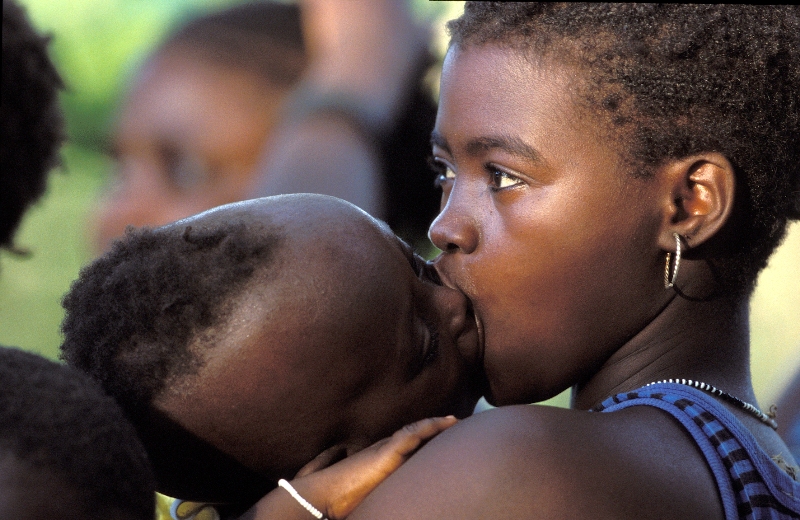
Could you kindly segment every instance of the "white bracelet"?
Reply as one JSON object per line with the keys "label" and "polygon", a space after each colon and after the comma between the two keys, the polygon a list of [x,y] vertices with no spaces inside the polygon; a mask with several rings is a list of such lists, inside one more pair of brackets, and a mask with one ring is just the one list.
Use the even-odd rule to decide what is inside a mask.
{"label": "white bracelet", "polygon": [[279,479],[278,486],[284,489],[304,508],[318,520],[327,520],[322,513],[300,495],[286,479]]}

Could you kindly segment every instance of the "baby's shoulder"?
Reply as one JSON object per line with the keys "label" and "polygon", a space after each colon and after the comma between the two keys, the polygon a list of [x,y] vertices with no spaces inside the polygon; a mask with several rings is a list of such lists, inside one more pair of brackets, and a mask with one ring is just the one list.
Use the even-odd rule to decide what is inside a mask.
{"label": "baby's shoulder", "polygon": [[398,518],[644,518],[721,518],[722,513],[713,476],[691,439],[671,417],[658,410],[639,407],[606,414],[532,405],[502,407],[483,412],[461,422],[431,441],[373,493],[351,518],[379,518],[382,510],[404,511]]}

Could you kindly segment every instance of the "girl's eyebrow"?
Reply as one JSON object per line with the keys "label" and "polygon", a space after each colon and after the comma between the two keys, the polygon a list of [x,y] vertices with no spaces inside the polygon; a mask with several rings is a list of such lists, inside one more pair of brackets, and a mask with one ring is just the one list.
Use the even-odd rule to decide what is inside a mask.
{"label": "girl's eyebrow", "polygon": [[431,146],[437,146],[443,149],[448,152],[450,152],[450,149],[446,139],[438,132],[436,130],[432,130],[430,140]]}
{"label": "girl's eyebrow", "polygon": [[[467,154],[474,157],[482,154],[491,149],[500,149],[510,154],[524,158],[531,162],[539,164],[545,164],[546,162],[540,152],[517,136],[501,135],[489,136],[478,137],[471,139],[466,143],[465,148]],[[446,139],[441,134],[434,130],[431,134],[431,142],[432,146],[437,146],[451,154],[451,151]]]}

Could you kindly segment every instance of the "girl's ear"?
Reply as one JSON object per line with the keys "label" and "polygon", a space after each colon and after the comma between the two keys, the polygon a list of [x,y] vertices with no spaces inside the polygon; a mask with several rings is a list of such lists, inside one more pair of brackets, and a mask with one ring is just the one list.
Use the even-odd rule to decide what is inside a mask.
{"label": "girl's ear", "polygon": [[671,161],[659,169],[656,176],[664,186],[664,216],[661,231],[659,235],[659,246],[666,251],[675,251],[674,233],[678,233],[684,240],[685,245],[691,248],[699,246],[718,233],[729,219],[733,209],[736,184],[734,168],[725,156],[716,152],[704,152],[681,159]]}

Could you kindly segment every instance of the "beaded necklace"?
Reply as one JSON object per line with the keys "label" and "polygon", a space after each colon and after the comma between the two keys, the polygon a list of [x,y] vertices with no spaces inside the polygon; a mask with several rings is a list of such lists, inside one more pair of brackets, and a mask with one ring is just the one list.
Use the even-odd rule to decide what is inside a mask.
{"label": "beaded necklace", "polygon": [[666,380],[662,380],[650,383],[645,386],[664,383],[673,383],[685,385],[704,391],[729,402],[741,408],[747,412],[753,415],[762,422],[770,426],[772,429],[777,430],[778,426],[774,418],[774,413],[767,414],[755,406],[747,402],[743,401],[732,395],[722,391],[712,385],[698,381],[683,379],[670,379]]}

